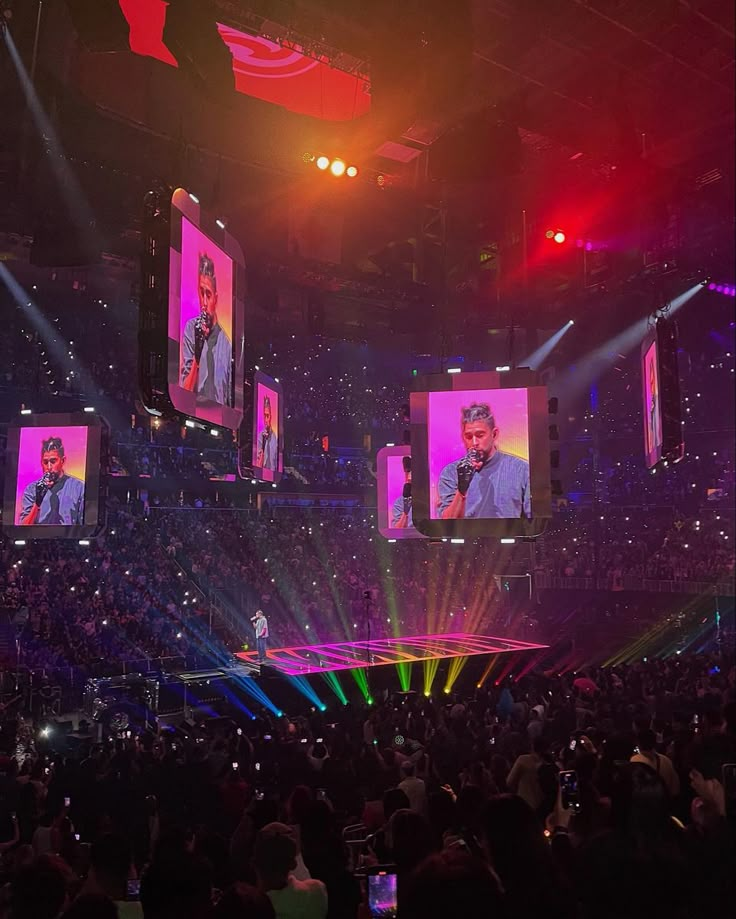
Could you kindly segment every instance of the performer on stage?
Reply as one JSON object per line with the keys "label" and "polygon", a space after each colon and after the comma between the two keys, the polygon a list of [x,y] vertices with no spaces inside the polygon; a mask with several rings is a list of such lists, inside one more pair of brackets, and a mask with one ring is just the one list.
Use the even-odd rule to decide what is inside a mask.
{"label": "performer on stage", "polygon": [[500,433],[489,405],[485,403],[474,403],[461,409],[461,436],[467,452],[461,459],[450,463],[441,471],[438,484],[439,501],[438,508],[442,519],[463,518],[531,518],[529,464],[521,458],[501,451],[498,446]]}
{"label": "performer on stage", "polygon": [[267,640],[269,636],[267,618],[262,610],[258,609],[254,617],[250,617],[255,629],[257,649],[257,663],[264,663],[266,659]]}
{"label": "performer on stage", "polygon": [[84,521],[84,499],[85,487],[83,482],[75,477],[67,474],[64,469],[66,458],[63,442],[61,436],[52,436],[42,441],[41,450],[41,465],[44,475],[38,480],[30,483],[23,491],[19,525],[31,526],[35,524],[56,525],[81,525]]}

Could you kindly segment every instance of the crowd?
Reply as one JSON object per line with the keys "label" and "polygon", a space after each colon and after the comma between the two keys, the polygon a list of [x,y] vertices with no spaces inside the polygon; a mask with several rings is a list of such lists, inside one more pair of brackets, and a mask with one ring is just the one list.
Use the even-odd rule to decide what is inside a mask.
{"label": "crowd", "polygon": [[574,919],[643,919],[654,914],[686,919],[729,917],[736,891],[733,777],[736,759],[736,670],[726,657],[699,655],[562,675],[530,671],[519,679],[431,698],[413,694],[376,697],[374,705],[283,717],[231,718],[98,742],[80,735],[75,752],[54,750],[53,735],[39,734],[26,719],[5,719],[0,756],[1,914],[9,919],[45,919],[116,916],[149,919],[259,918],[354,919],[368,915],[365,875],[378,870],[397,875],[398,919],[442,919],[457,912],[479,918],[549,916]]}

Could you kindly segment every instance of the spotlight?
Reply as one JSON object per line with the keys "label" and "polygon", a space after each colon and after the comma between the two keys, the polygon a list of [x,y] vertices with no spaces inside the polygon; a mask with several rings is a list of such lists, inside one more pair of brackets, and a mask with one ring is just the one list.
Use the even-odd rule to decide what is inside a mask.
{"label": "spotlight", "polygon": [[327,169],[330,164],[329,158],[325,156],[319,156],[316,160],[316,164],[317,168],[323,171]]}
{"label": "spotlight", "polygon": [[341,176],[345,173],[346,165],[344,161],[339,159],[334,159],[330,165],[330,170],[333,175],[337,177]]}
{"label": "spotlight", "polygon": [[549,229],[545,232],[545,237],[548,239],[552,239],[555,235],[553,230]]}
{"label": "spotlight", "polygon": [[346,172],[347,176],[352,178],[357,176],[359,171],[356,166],[351,165],[347,167]]}
{"label": "spotlight", "polygon": [[560,230],[554,233],[553,238],[556,244],[560,244],[564,243],[566,239],[566,236],[564,232]]}

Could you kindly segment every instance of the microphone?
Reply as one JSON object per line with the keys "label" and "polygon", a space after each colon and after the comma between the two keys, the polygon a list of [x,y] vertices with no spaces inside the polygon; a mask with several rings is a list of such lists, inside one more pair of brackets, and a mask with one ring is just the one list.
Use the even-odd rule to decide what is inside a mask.
{"label": "microphone", "polygon": [[48,488],[52,487],[56,480],[56,475],[51,472],[46,472],[41,479],[38,484],[42,484],[44,487]]}

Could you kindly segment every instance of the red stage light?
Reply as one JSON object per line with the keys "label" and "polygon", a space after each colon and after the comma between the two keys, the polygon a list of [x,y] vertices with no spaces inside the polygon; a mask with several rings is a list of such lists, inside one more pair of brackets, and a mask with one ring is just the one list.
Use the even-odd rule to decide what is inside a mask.
{"label": "red stage light", "polygon": [[564,243],[566,239],[565,233],[559,230],[553,236],[554,241],[558,244]]}
{"label": "red stage light", "polygon": [[554,231],[552,229],[548,229],[545,234],[546,238],[548,239],[552,239],[554,235]]}
{"label": "red stage light", "polygon": [[317,168],[323,171],[327,169],[330,163],[329,158],[323,155],[318,157],[316,161]]}

